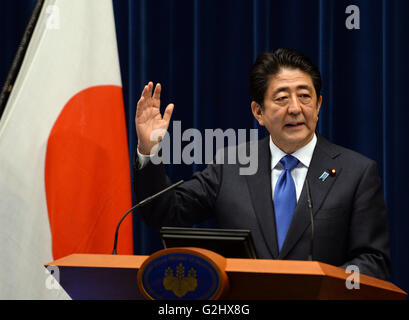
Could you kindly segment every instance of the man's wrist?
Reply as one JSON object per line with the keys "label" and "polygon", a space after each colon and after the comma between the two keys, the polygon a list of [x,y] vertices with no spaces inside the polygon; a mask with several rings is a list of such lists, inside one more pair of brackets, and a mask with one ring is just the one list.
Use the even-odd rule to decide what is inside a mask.
{"label": "man's wrist", "polygon": [[137,153],[137,159],[138,169],[142,169],[148,164],[150,160],[153,155],[146,155],[142,153],[139,151],[139,147],[138,146],[136,151]]}

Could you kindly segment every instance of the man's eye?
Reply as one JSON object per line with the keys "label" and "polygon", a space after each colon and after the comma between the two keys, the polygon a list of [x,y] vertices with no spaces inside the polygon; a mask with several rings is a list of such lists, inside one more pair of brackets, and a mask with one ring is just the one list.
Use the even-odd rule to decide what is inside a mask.
{"label": "man's eye", "polygon": [[300,97],[303,98],[310,98],[310,95],[306,94],[301,94]]}
{"label": "man's eye", "polygon": [[288,98],[284,96],[285,97],[280,97],[275,100],[278,102],[282,102],[286,100]]}

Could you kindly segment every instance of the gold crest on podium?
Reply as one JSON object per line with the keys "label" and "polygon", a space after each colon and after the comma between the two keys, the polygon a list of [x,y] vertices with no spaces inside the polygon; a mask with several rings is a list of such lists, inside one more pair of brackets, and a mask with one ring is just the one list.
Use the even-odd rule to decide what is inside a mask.
{"label": "gold crest on podium", "polygon": [[170,266],[166,269],[164,274],[163,285],[165,289],[173,292],[176,296],[180,298],[186,295],[190,291],[195,291],[197,285],[196,272],[194,268],[190,268],[187,275],[185,275],[185,268],[181,262],[176,267],[176,275],[174,275],[174,271]]}

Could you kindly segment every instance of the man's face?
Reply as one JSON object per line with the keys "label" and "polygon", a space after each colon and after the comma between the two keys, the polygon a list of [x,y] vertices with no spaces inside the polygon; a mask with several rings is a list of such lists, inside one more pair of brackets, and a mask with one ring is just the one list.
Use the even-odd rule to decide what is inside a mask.
{"label": "man's face", "polygon": [[322,97],[317,98],[311,77],[306,73],[298,69],[283,69],[270,79],[268,87],[264,97],[264,111],[254,100],[251,105],[253,113],[261,126],[265,126],[269,132],[275,145],[288,154],[292,153],[304,146],[311,141],[314,134],[322,101]]}

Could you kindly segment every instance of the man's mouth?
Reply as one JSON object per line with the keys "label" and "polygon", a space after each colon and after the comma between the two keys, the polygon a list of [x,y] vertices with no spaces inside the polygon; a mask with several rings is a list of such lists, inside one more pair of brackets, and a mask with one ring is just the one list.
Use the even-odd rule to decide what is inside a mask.
{"label": "man's mouth", "polygon": [[305,122],[295,122],[293,123],[288,123],[284,126],[287,127],[294,128],[299,127],[305,124],[303,123]]}

